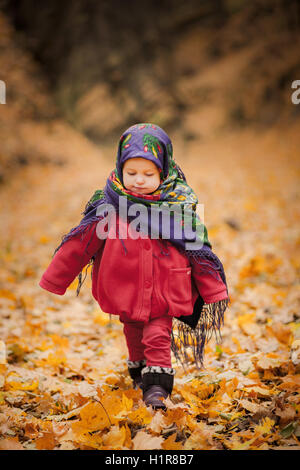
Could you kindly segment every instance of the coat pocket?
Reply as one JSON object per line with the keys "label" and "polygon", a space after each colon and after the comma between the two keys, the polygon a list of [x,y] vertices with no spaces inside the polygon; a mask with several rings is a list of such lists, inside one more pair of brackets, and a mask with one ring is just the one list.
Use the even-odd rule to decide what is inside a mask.
{"label": "coat pocket", "polygon": [[[192,308],[192,296],[191,273],[191,267],[185,267],[181,268],[170,268],[169,273],[168,279],[168,283],[169,297],[171,301],[179,306],[183,307],[183,304],[190,304],[190,308]],[[184,310],[186,309],[187,305],[185,305]]]}

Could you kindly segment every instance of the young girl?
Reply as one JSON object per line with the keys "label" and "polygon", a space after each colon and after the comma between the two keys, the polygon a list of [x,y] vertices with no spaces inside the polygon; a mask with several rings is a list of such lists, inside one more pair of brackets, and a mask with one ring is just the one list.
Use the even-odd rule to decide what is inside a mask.
{"label": "young girl", "polygon": [[[129,372],[135,387],[141,387],[145,405],[165,409],[163,401],[172,391],[175,371],[171,365],[171,350],[183,365],[189,360],[187,349],[191,345],[196,365],[203,365],[204,345],[213,332],[219,332],[229,300],[226,279],[222,264],[216,255],[212,252],[206,229],[196,213],[197,197],[186,181],[185,175],[173,159],[172,144],[167,134],[158,126],[147,123],[131,126],[121,137],[118,148],[116,167],[109,176],[104,190],[97,190],[87,204],[80,224],[64,236],[39,284],[42,288],[62,296],[77,275],[79,280],[77,294],[82,284],[82,269],[92,263],[92,293],[104,312],[118,315],[123,324],[129,355],[127,362]],[[133,213],[137,203],[142,214],[137,225]],[[163,209],[169,211],[170,217],[162,219],[159,213]],[[175,231],[175,223],[179,216],[180,230]],[[174,217],[171,207],[179,210]]]}

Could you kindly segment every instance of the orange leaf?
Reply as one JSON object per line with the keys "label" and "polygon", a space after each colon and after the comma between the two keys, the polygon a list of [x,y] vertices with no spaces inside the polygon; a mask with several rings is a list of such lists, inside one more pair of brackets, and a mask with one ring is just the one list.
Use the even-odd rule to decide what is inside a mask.
{"label": "orange leaf", "polygon": [[55,447],[56,443],[55,441],[54,434],[51,432],[45,432],[47,433],[43,433],[43,436],[35,440],[36,448],[39,450],[51,450]]}
{"label": "orange leaf", "polygon": [[75,422],[72,425],[72,429],[74,433],[81,434],[87,433],[92,431],[101,430],[111,425],[108,417],[103,407],[98,403],[94,403],[89,403],[81,409],[80,413],[81,421]]}
{"label": "orange leaf", "polygon": [[298,391],[300,386],[300,377],[298,376],[289,376],[291,375],[285,377],[281,377],[282,383],[278,387],[279,389],[284,390],[293,390]]}
{"label": "orange leaf", "polygon": [[266,324],[266,330],[273,335],[282,343],[288,345],[290,342],[292,334],[291,329],[287,326],[277,322],[278,323],[274,323],[270,326]]}
{"label": "orange leaf", "polygon": [[36,423],[32,423],[28,422],[25,425],[25,436],[31,438],[36,438],[39,432],[38,426]]}
{"label": "orange leaf", "polygon": [[18,438],[14,437],[16,438],[9,438],[1,439],[0,442],[0,450],[25,450],[24,448],[18,440]]}
{"label": "orange leaf", "polygon": [[152,420],[152,416],[148,409],[144,406],[133,411],[128,414],[128,419],[132,421],[133,423],[145,425],[149,424]]}
{"label": "orange leaf", "polygon": [[169,409],[167,410],[165,418],[166,426],[168,426],[174,423],[176,423],[178,427],[184,426],[186,422],[187,416],[186,411],[182,410],[184,409],[176,408],[178,409]]}
{"label": "orange leaf", "polygon": [[104,445],[108,449],[112,449],[119,450],[123,448],[127,436],[126,434],[126,430],[124,426],[120,428],[118,428],[120,427],[115,425],[113,426],[112,426],[109,432],[102,436],[102,440]]}
{"label": "orange leaf", "polygon": [[183,447],[181,442],[175,442],[176,436],[177,436],[175,432],[174,434],[171,435],[163,442],[162,447],[163,449],[168,450],[181,450]]}
{"label": "orange leaf", "polygon": [[1,298],[6,298],[10,299],[14,301],[16,300],[16,297],[14,293],[7,289],[0,289],[0,298],[3,297]]}

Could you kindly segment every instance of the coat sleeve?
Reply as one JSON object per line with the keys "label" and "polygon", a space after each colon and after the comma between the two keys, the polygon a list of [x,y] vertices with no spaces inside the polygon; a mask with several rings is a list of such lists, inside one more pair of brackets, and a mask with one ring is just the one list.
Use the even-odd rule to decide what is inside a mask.
{"label": "coat sleeve", "polygon": [[59,295],[63,295],[69,286],[84,267],[103,245],[105,240],[98,238],[96,230],[97,222],[94,222],[88,230],[82,234],[79,234],[73,237],[64,243],[56,253],[48,267],[44,273],[39,283],[39,286],[51,292]]}
{"label": "coat sleeve", "polygon": [[199,269],[199,266],[196,261],[192,261],[191,265],[192,267],[192,274],[193,280],[196,286],[199,293],[203,299],[206,304],[217,302],[228,298],[227,288],[220,276],[219,273],[216,273],[218,278],[217,280],[212,274],[201,272],[201,269]]}

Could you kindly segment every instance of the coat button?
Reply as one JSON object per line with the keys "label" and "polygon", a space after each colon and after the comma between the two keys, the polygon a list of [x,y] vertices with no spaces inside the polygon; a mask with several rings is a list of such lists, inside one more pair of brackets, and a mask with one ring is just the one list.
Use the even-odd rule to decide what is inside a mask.
{"label": "coat button", "polygon": [[147,280],[145,282],[145,287],[147,288],[151,287],[151,281]]}
{"label": "coat button", "polygon": [[148,252],[151,248],[150,244],[146,244],[148,245],[145,245],[145,248]]}

